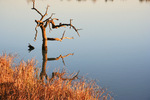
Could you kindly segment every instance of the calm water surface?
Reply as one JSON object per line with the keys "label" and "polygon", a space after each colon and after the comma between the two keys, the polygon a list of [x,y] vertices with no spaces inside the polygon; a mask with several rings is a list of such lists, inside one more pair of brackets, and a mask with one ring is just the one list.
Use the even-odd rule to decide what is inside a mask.
{"label": "calm water surface", "polygon": [[[82,28],[84,30],[79,31],[81,37],[78,37],[75,31],[68,28],[61,28],[57,30],[54,29],[51,33],[46,32],[48,37],[60,37],[65,29],[66,31],[66,36],[71,37],[73,36],[76,39],[70,40],[65,40],[62,42],[56,42],[48,41],[48,52],[47,54],[48,58],[53,58],[57,57],[61,55],[66,55],[70,53],[75,53],[65,58],[64,59],[66,67],[70,72],[76,72],[80,69],[80,75],[85,75],[88,73],[87,77],[94,79],[100,80],[100,85],[107,88],[114,93],[114,100],[150,100],[150,77],[150,33],[150,2],[141,2],[137,0],[115,0],[112,2],[111,0],[106,2],[103,0],[92,1],[94,0],[81,1],[79,2],[75,0],[41,0],[43,1],[38,0],[36,6],[43,14],[48,3],[50,5],[49,12],[48,10],[49,15],[52,13],[56,13],[54,17],[59,18],[59,22],[69,23],[70,18],[74,19],[72,23],[78,28]],[[34,58],[38,61],[39,67],[41,67],[42,61],[42,52],[41,47],[42,43],[41,32],[38,28],[38,35],[36,43],[33,40],[35,35],[35,31],[34,29],[36,25],[34,21],[35,19],[39,19],[40,17],[35,11],[31,10],[32,4],[29,0],[0,0],[0,52],[13,53],[17,53],[21,59],[27,60],[28,59]],[[52,71],[56,68],[63,68],[64,66],[61,59],[55,61],[47,61],[47,74],[51,74]],[[28,42],[35,46],[35,50],[28,52]]]}

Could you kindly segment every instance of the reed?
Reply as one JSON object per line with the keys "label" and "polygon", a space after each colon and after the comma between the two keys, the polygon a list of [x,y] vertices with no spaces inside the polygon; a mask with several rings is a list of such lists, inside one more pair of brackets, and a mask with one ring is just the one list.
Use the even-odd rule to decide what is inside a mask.
{"label": "reed", "polygon": [[54,79],[52,80],[47,80],[47,82],[44,82],[38,78],[37,77],[38,70],[37,72],[36,68],[36,64],[34,60],[33,59],[26,62],[24,61],[22,61],[19,63],[18,64],[14,63],[14,56],[12,55],[2,54],[0,57],[0,100],[108,100],[113,99],[108,92],[104,91],[106,90],[101,88],[97,85],[96,86],[96,82],[92,81],[87,82],[87,80],[83,79],[84,78],[73,80],[62,80],[62,79],[58,77],[54,77]]}

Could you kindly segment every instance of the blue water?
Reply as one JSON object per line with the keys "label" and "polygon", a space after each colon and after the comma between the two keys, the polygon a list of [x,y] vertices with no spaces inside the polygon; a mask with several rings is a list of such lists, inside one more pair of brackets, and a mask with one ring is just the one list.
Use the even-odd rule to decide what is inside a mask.
{"label": "blue water", "polygon": [[[69,23],[70,18],[74,19],[73,20],[72,24],[78,28],[83,28],[79,32],[81,36],[79,38],[75,31],[68,28],[61,28],[57,30],[55,29],[50,32],[47,29],[47,37],[61,37],[64,30],[66,30],[65,36],[72,37],[73,35],[74,39],[72,40],[63,40],[62,42],[48,41],[48,52],[47,54],[48,58],[52,58],[57,57],[60,55],[66,55],[70,53],[75,53],[65,58],[64,59],[66,67],[62,62],[62,58],[56,61],[47,61],[47,74],[51,74],[51,72],[58,68],[62,69],[64,67],[71,72],[76,72],[80,70],[79,76],[86,75],[87,78],[96,79],[100,81],[100,86],[108,88],[108,90],[113,92],[114,98],[116,100],[150,100],[150,77],[149,79],[150,73],[150,14],[150,2],[141,2],[137,0],[117,0],[111,1],[97,0],[95,3],[91,0],[83,1],[79,2],[75,0],[68,1],[66,0],[61,1],[57,0],[38,0],[36,3],[36,7],[44,14],[47,4],[51,5],[48,12],[50,16],[52,12],[53,13],[57,13],[52,18],[59,18],[59,22]],[[1,0],[0,3],[0,52],[12,53],[13,54],[17,53],[20,59],[28,60],[27,59],[35,58],[38,62],[39,67],[43,66],[42,65],[42,38],[41,31],[42,30],[38,29],[38,34],[36,43],[33,40],[35,35],[35,31],[34,29],[36,25],[34,21],[35,19],[39,19],[40,17],[35,11],[31,10],[32,2],[24,0]],[[28,50],[28,43],[34,44],[35,49],[29,53]]]}

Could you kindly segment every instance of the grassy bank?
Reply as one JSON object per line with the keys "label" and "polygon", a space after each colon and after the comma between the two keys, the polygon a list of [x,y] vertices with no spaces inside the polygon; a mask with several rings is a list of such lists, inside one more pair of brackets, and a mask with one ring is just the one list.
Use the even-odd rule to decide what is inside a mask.
{"label": "grassy bank", "polygon": [[14,56],[10,55],[9,55],[4,54],[0,55],[0,100],[107,100],[111,99],[111,98],[108,92],[107,94],[103,88],[102,90],[99,86],[98,87],[94,81],[92,81],[88,82],[84,79],[66,80],[61,79],[63,78],[56,77],[55,76],[53,80],[49,80],[46,82],[44,82],[38,78],[37,79],[37,75],[36,66],[34,60],[31,60],[26,62],[22,61],[19,63],[18,64],[14,63]]}

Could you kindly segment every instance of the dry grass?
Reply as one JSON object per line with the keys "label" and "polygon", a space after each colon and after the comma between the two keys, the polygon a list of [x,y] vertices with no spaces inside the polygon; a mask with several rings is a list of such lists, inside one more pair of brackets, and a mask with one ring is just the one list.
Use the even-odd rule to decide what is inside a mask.
{"label": "dry grass", "polygon": [[48,81],[44,83],[39,79],[36,76],[36,66],[34,60],[32,60],[25,62],[23,61],[18,64],[15,64],[14,61],[14,56],[10,55],[2,54],[0,57],[0,100],[108,100],[112,99],[110,95],[103,89],[99,88],[94,81],[92,81],[88,82],[83,79],[78,79],[70,81],[69,80],[65,80],[65,81],[60,78],[57,77],[51,81]]}

